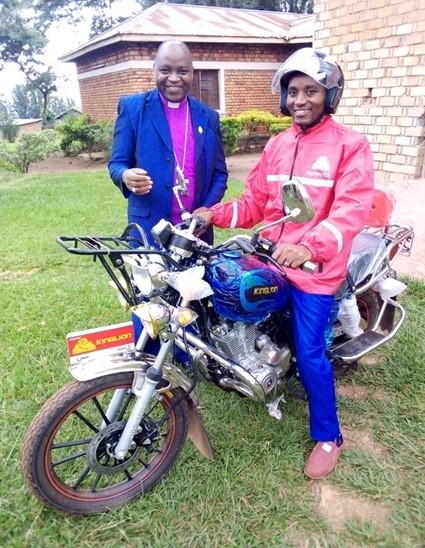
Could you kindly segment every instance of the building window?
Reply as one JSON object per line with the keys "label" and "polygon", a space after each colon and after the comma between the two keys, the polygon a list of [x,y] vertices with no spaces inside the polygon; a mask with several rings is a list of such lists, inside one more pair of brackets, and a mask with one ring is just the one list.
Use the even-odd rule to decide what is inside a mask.
{"label": "building window", "polygon": [[220,105],[219,100],[219,75],[218,70],[194,70],[194,75],[191,90],[191,95],[203,102],[212,108],[218,110]]}

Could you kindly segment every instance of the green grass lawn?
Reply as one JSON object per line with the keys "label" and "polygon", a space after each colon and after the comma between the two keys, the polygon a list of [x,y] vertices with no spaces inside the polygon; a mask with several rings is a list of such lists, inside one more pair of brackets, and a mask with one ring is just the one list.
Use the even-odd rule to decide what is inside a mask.
{"label": "green grass lawn", "polygon": [[[425,400],[423,372],[425,357],[425,285],[417,280],[406,280],[409,288],[401,297],[409,316],[396,341],[362,361],[358,371],[338,382],[340,410],[347,448],[335,473],[323,482],[310,482],[301,472],[310,447],[305,403],[288,397],[281,422],[270,418],[264,406],[203,384],[198,388],[204,417],[216,454],[216,461],[206,461],[188,440],[174,470],[153,492],[121,509],[93,517],[68,517],[43,507],[27,492],[20,470],[22,440],[33,416],[49,396],[70,379],[65,343],[65,333],[129,320],[121,308],[102,268],[90,259],[69,255],[55,243],[58,234],[120,234],[126,223],[126,205],[104,169],[45,176],[0,177],[0,305],[1,429],[0,466],[0,547],[37,546],[108,547],[129,546],[158,547],[289,547],[351,547],[355,546],[410,547],[425,546],[425,484],[424,480]],[[231,180],[229,194],[238,195],[242,184]]]}

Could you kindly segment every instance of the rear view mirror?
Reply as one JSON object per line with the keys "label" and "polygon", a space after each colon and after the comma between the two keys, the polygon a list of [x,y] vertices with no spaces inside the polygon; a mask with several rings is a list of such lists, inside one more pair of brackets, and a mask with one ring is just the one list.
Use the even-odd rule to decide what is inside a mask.
{"label": "rear view mirror", "polygon": [[312,202],[308,193],[304,186],[297,179],[293,179],[282,184],[282,201],[285,210],[285,214],[290,216],[289,220],[296,223],[301,223],[309,221],[314,218],[314,208]]}
{"label": "rear view mirror", "polygon": [[258,227],[254,232],[251,238],[251,242],[254,246],[258,240],[260,233],[264,230],[283,223],[290,222],[301,223],[309,221],[314,218],[314,207],[306,189],[297,179],[291,179],[291,180],[283,183],[281,189],[281,197],[284,216],[280,219],[264,226]]}

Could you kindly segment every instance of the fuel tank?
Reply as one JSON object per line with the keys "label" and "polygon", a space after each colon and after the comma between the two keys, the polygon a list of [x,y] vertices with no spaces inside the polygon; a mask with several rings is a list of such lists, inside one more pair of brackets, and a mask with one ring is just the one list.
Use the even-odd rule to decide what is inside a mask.
{"label": "fuel tank", "polygon": [[283,274],[252,256],[246,256],[236,251],[226,251],[211,260],[206,268],[206,278],[214,292],[212,299],[216,311],[228,320],[250,322],[257,322],[266,318],[269,313],[283,309],[287,304],[289,292],[289,286]]}

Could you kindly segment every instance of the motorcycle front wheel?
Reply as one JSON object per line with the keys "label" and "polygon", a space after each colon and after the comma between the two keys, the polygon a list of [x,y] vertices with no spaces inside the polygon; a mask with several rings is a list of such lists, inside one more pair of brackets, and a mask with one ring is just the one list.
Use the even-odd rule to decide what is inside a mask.
{"label": "motorcycle front wheel", "polygon": [[22,466],[25,480],[30,490],[45,504],[65,513],[76,514],[92,514],[106,511],[123,505],[151,489],[163,479],[173,466],[186,439],[188,423],[188,406],[181,389],[170,390],[156,395],[141,422],[133,444],[123,460],[117,460],[113,452],[123,430],[136,398],[131,390],[133,378],[133,373],[119,373],[83,382],[73,381],[63,387],[46,402],[34,419],[24,440]]}

